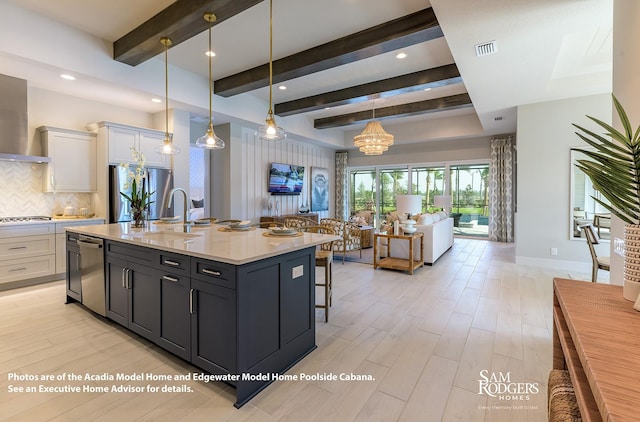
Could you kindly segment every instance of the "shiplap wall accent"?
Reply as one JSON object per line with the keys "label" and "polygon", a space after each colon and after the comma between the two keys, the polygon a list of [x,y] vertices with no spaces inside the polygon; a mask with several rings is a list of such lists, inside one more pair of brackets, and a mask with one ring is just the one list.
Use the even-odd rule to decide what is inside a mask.
{"label": "shiplap wall accent", "polygon": [[0,181],[2,197],[0,204],[0,217],[17,216],[52,216],[56,214],[61,214],[66,206],[73,206],[76,210],[82,207],[91,207],[91,195],[84,193],[42,193],[42,173],[46,164],[37,164],[14,162],[0,162]]}
{"label": "shiplap wall accent", "polygon": [[[260,216],[268,216],[268,201],[279,202],[279,214],[295,214],[304,203],[310,206],[310,177],[311,167],[323,167],[328,169],[330,175],[335,175],[335,150],[321,147],[293,139],[277,142],[267,142],[259,140],[255,135],[255,131],[244,127],[241,133],[241,144],[232,155],[232,163],[231,176],[232,185],[231,194],[234,201],[231,218],[249,219],[255,222],[259,221]],[[271,195],[268,191],[268,173],[272,162],[299,165],[305,166],[303,193],[299,196],[279,195]],[[329,211],[319,213],[320,217],[330,217],[334,215],[334,192],[331,190],[330,197]],[[333,179],[328,185],[333,186]],[[275,213],[275,206],[271,212]]]}

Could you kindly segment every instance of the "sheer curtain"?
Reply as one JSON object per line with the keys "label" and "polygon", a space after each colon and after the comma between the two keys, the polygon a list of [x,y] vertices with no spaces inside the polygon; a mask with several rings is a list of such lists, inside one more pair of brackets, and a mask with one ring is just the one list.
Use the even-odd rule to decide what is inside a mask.
{"label": "sheer curtain", "polygon": [[495,137],[491,139],[491,155],[489,185],[489,209],[490,213],[489,228],[489,240],[504,242],[514,242],[514,229],[513,225],[514,217],[514,149],[511,135],[502,137]]}
{"label": "sheer curtain", "polygon": [[344,151],[338,151],[335,156],[335,215],[337,219],[348,220],[349,214],[348,209],[348,190],[349,178],[347,170],[348,160],[348,152]]}

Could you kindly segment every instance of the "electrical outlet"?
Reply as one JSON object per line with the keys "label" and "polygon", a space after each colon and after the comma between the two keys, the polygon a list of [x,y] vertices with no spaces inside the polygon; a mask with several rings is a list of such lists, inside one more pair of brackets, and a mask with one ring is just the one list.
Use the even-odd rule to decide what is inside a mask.
{"label": "electrical outlet", "polygon": [[558,251],[557,248],[550,248],[550,255],[552,256],[556,256],[558,255]]}
{"label": "electrical outlet", "polygon": [[625,247],[624,240],[616,237],[615,239],[614,237],[614,253],[624,257],[625,253]]}
{"label": "electrical outlet", "polygon": [[300,266],[293,267],[292,272],[292,278],[294,279],[303,276],[304,272],[304,268],[303,265],[298,265]]}

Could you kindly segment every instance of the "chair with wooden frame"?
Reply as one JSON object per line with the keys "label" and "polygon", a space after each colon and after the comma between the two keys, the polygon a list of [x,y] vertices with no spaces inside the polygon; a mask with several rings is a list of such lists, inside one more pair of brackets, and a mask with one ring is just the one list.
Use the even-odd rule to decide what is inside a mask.
{"label": "chair with wooden frame", "polygon": [[361,230],[356,224],[343,220],[331,218],[322,218],[319,225],[330,228],[342,239],[335,241],[333,247],[334,252],[342,252],[342,259],[343,265],[345,260],[347,252],[358,250],[360,254],[360,258],[362,258],[361,237]]}
{"label": "chair with wooden frame", "polygon": [[285,226],[294,229],[298,230],[301,228],[311,226],[317,226],[317,222],[309,218],[293,216],[289,216],[284,218],[283,222]]}
{"label": "chair with wooden frame", "polygon": [[[332,273],[333,251],[333,241],[332,241],[321,244],[315,252],[315,257],[316,267],[325,267],[325,273],[324,282],[320,282],[316,281],[315,286],[324,288],[324,304],[316,304],[315,308],[321,308],[325,309],[325,322],[328,322],[329,314],[329,309],[332,305]],[[313,233],[330,234],[336,234],[333,230],[324,226],[319,226],[308,226],[302,227],[298,230]]]}
{"label": "chair with wooden frame", "polygon": [[592,224],[586,224],[579,227],[584,231],[592,260],[592,282],[597,282],[598,270],[601,269],[606,271],[610,271],[610,256],[598,256],[595,249],[595,245],[600,244],[598,237],[595,232],[593,228]]}

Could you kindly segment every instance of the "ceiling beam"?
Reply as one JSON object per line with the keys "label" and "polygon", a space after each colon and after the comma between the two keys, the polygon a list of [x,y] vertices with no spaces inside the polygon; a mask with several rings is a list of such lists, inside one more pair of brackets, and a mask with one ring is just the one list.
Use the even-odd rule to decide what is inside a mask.
{"label": "ceiling beam", "polygon": [[287,116],[343,105],[350,104],[417,91],[428,88],[434,88],[463,82],[456,64],[447,65],[369,83],[281,103],[275,105],[275,114],[281,116]]}
{"label": "ceiling beam", "polygon": [[214,25],[232,17],[259,3],[264,0],[177,0],[177,1],[113,43],[114,59],[133,66],[140,64],[164,51],[164,46],[159,42],[162,37],[170,37],[173,46],[177,45],[206,30],[210,24],[203,19],[204,12],[213,12],[217,18]]}
{"label": "ceiling beam", "polygon": [[[273,82],[277,83],[357,61],[402,48],[442,37],[443,34],[431,7],[411,14],[364,30],[286,57],[273,62]],[[240,73],[216,80],[214,84],[215,93],[224,97],[228,97],[268,86],[269,82],[269,64],[267,63]]]}
{"label": "ceiling beam", "polygon": [[[376,120],[383,120],[393,118],[403,117],[455,109],[472,106],[471,100],[468,93],[455,95],[427,100],[375,109],[375,116]],[[372,110],[364,111],[328,117],[314,120],[314,128],[319,129],[324,129],[352,125],[368,121],[372,119]]]}

